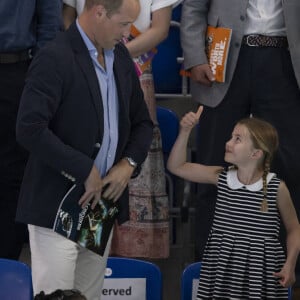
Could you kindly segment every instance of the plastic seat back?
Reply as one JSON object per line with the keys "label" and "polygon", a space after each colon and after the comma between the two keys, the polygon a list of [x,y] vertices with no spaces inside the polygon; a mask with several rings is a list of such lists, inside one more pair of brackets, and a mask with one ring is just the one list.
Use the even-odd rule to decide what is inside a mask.
{"label": "plastic seat back", "polygon": [[162,300],[162,276],[159,267],[153,263],[142,260],[127,258],[113,257],[109,257],[107,263],[106,274],[103,287],[101,300],[120,300],[118,299],[127,300]]}
{"label": "plastic seat back", "polygon": [[24,263],[18,261],[0,258],[0,300],[14,300],[12,299],[20,300],[32,300],[33,298],[32,280],[30,267]]}
{"label": "plastic seat back", "polygon": [[184,270],[182,274],[181,281],[181,300],[192,300],[196,299],[196,295],[199,279],[201,267],[201,262],[196,262],[187,266]]}

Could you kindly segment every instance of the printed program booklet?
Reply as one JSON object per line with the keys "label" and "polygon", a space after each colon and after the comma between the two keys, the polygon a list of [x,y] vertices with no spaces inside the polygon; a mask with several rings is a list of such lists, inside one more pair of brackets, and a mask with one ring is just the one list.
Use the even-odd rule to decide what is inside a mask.
{"label": "printed program booklet", "polygon": [[[228,28],[220,27],[214,27],[209,25],[207,28],[206,37],[206,48],[205,48],[209,63],[211,67],[213,73],[217,82],[225,82],[225,78],[227,61],[232,32],[232,29]],[[183,65],[180,71],[180,75],[190,77],[190,72],[184,69]]]}
{"label": "printed program booklet", "polygon": [[56,232],[101,256],[103,256],[110,234],[112,228],[115,221],[118,210],[113,201],[101,199],[93,210],[89,203],[84,209],[77,203],[84,192],[84,186],[73,185],[65,195],[62,200],[57,213],[53,229]]}
{"label": "printed program booklet", "polygon": [[225,82],[225,78],[227,61],[232,32],[232,29],[228,28],[208,26],[206,36],[206,51],[209,63],[211,67],[213,73],[217,82]]}

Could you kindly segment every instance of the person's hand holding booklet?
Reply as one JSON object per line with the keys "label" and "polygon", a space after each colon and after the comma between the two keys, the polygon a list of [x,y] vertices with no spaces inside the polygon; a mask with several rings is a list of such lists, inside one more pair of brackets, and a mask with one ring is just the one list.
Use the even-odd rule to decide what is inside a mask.
{"label": "person's hand holding booklet", "polygon": [[[215,27],[208,25],[206,33],[206,40],[205,49],[209,65],[211,69],[212,73],[214,77],[214,81],[222,83],[225,82],[226,69],[229,50],[231,41],[232,29],[228,28],[220,27]],[[180,71],[180,75],[190,77],[191,75],[190,70],[185,70],[183,65]]]}
{"label": "person's hand holding booklet", "polygon": [[77,243],[81,246],[86,248],[102,256],[105,250],[109,236],[118,212],[117,206],[112,200],[100,198],[94,209],[91,208],[91,202],[82,208],[77,202],[85,191],[84,185],[73,185],[64,196],[58,209],[53,229],[56,232]]}

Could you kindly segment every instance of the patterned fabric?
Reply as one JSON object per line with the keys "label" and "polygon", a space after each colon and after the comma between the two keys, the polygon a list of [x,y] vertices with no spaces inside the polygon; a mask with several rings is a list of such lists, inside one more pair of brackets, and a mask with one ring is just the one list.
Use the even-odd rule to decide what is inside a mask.
{"label": "patterned fabric", "polygon": [[[277,192],[280,181],[274,176],[269,180],[267,192],[268,211],[264,212],[260,210],[263,197],[260,183],[244,187],[240,182],[238,187],[229,187],[229,182],[238,181],[235,169],[220,174],[218,185],[218,194],[214,220],[212,228],[203,258],[200,278],[197,295],[197,299],[288,299],[288,289],[280,286],[277,279],[273,276],[273,272],[280,271],[285,261],[285,255],[278,239],[280,219],[276,201]],[[230,172],[235,176],[235,180],[228,180]]]}
{"label": "patterned fabric", "polygon": [[111,249],[111,254],[120,256],[133,257],[156,258],[165,258],[169,256],[169,211],[168,198],[166,193],[165,178],[165,174],[160,131],[157,125],[156,114],[156,107],[153,80],[150,67],[140,77],[141,86],[144,92],[145,98],[152,120],[156,125],[154,129],[152,142],[148,156],[143,165],[142,171],[138,177],[130,181],[129,186],[129,192],[130,220],[120,226],[115,225],[113,239]]}

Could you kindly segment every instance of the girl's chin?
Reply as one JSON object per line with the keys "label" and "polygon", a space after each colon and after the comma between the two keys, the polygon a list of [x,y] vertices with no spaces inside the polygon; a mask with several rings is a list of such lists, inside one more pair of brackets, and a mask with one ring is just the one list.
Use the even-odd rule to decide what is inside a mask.
{"label": "girl's chin", "polygon": [[232,163],[232,162],[225,153],[224,161],[228,163]]}

